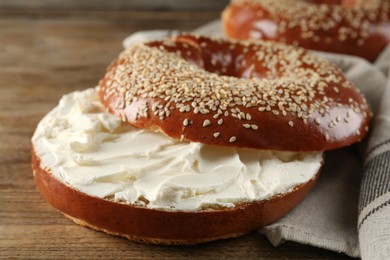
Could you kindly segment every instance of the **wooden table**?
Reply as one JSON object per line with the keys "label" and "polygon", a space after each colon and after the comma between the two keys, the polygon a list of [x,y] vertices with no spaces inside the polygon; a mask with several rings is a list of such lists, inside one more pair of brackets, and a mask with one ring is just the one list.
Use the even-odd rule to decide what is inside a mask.
{"label": "wooden table", "polygon": [[168,247],[139,244],[91,230],[77,225],[67,219],[45,202],[35,187],[30,166],[30,139],[39,120],[55,105],[63,94],[95,86],[110,62],[122,49],[121,42],[124,37],[136,31],[150,29],[171,29],[190,30],[220,16],[218,11],[170,11],[160,12],[105,9],[71,8],[46,10],[34,7],[23,8],[18,1],[4,1],[12,6],[0,7],[0,258],[99,258],[180,258],[185,257],[261,259],[300,259],[304,258],[321,259],[341,259],[347,256],[299,244],[288,242],[276,249],[263,236],[255,233],[236,239],[214,242],[198,246],[184,247]]}

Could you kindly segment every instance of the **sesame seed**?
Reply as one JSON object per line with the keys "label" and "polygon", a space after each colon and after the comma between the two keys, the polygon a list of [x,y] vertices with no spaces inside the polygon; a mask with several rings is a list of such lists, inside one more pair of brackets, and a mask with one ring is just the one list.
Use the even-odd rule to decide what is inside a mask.
{"label": "sesame seed", "polygon": [[219,124],[217,125],[222,125],[223,123],[223,119],[221,119],[223,118],[219,119],[217,123]]}
{"label": "sesame seed", "polygon": [[188,126],[189,124],[189,120],[187,118],[183,120],[183,126]]}
{"label": "sesame seed", "polygon": [[232,143],[236,141],[236,137],[234,136],[232,136],[229,140],[230,143]]}
{"label": "sesame seed", "polygon": [[214,135],[213,136],[216,138],[218,138],[220,136],[220,132],[216,132],[212,134]]}
{"label": "sesame seed", "polygon": [[258,126],[255,124],[251,124],[251,128],[254,130],[258,130]]}
{"label": "sesame seed", "polygon": [[291,127],[295,126],[294,125],[293,121],[289,121],[288,123],[290,126]]}
{"label": "sesame seed", "polygon": [[314,120],[317,125],[321,125],[319,124],[321,123],[319,118],[315,118],[315,120]]}
{"label": "sesame seed", "polygon": [[207,127],[207,126],[211,125],[211,121],[207,119],[205,121],[204,119],[203,126],[203,127]]}
{"label": "sesame seed", "polygon": [[194,114],[198,114],[199,113],[199,109],[200,108],[196,107],[194,109]]}
{"label": "sesame seed", "polygon": [[251,125],[246,123],[247,124],[243,124],[243,127],[248,129],[251,128]]}

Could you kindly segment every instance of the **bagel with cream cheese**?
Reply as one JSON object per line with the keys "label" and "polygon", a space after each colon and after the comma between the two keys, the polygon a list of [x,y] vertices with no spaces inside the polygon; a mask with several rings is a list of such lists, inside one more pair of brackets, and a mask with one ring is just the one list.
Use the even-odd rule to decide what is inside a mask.
{"label": "bagel with cream cheese", "polygon": [[282,42],[314,50],[359,56],[373,62],[390,42],[390,0],[384,0],[259,0],[233,0],[224,11],[222,16],[224,31],[229,38],[242,39],[261,39]]}
{"label": "bagel with cream cheese", "polygon": [[314,185],[323,162],[323,151],[349,145],[359,141],[366,135],[371,115],[365,98],[334,66],[302,49],[280,44],[261,41],[230,41],[187,34],[165,40],[135,44],[124,51],[109,67],[98,87],[65,95],[57,106],[41,120],[33,137],[32,165],[37,186],[48,202],[76,223],[141,242],[173,245],[180,244],[194,244],[242,235],[278,220],[296,206]]}

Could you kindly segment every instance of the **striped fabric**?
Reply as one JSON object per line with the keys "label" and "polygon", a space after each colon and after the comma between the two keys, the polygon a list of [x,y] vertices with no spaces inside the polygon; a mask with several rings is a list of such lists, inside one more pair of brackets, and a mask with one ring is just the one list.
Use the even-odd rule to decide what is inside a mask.
{"label": "striped fabric", "polygon": [[[365,259],[390,259],[390,83],[389,79],[390,59],[390,45],[374,65],[359,58],[333,54],[316,52],[317,54],[331,61],[343,70],[347,77],[359,87],[365,95],[375,114],[375,118],[368,144],[368,150],[363,144],[333,151],[327,154],[324,168],[318,181],[308,197],[293,211],[279,221],[259,231],[265,235],[273,245],[277,246],[287,240],[311,245],[343,253],[353,257],[361,257]],[[179,32],[158,30],[154,31],[139,32],[126,38],[123,43],[125,47],[138,41],[163,38]],[[221,22],[218,20],[201,27],[195,31],[207,35],[218,36],[223,36]]]}
{"label": "striped fabric", "polygon": [[[378,155],[369,160],[364,168],[364,173],[362,181],[361,194],[359,205],[359,213],[370,203],[376,199],[390,192],[390,150]],[[360,227],[363,223],[360,222],[358,226]],[[363,218],[366,219],[367,215]]]}
{"label": "striped fabric", "polygon": [[365,163],[360,193],[359,204],[358,230],[361,255],[363,259],[390,259],[390,81],[389,77],[390,71],[390,46],[376,64],[377,68],[381,70],[388,79],[385,90],[378,109],[376,113],[371,136],[369,140],[367,152],[365,158]]}

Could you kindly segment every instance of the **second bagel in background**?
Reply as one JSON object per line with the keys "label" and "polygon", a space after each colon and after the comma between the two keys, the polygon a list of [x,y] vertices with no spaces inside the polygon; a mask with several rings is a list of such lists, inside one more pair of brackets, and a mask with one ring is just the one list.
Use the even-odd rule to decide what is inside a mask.
{"label": "second bagel in background", "polygon": [[227,37],[238,39],[262,39],[282,42],[309,49],[328,52],[352,55],[361,57],[371,62],[375,61],[390,41],[390,0],[369,0],[365,1],[351,0],[232,0],[230,4],[224,11],[222,16],[224,31]]}

